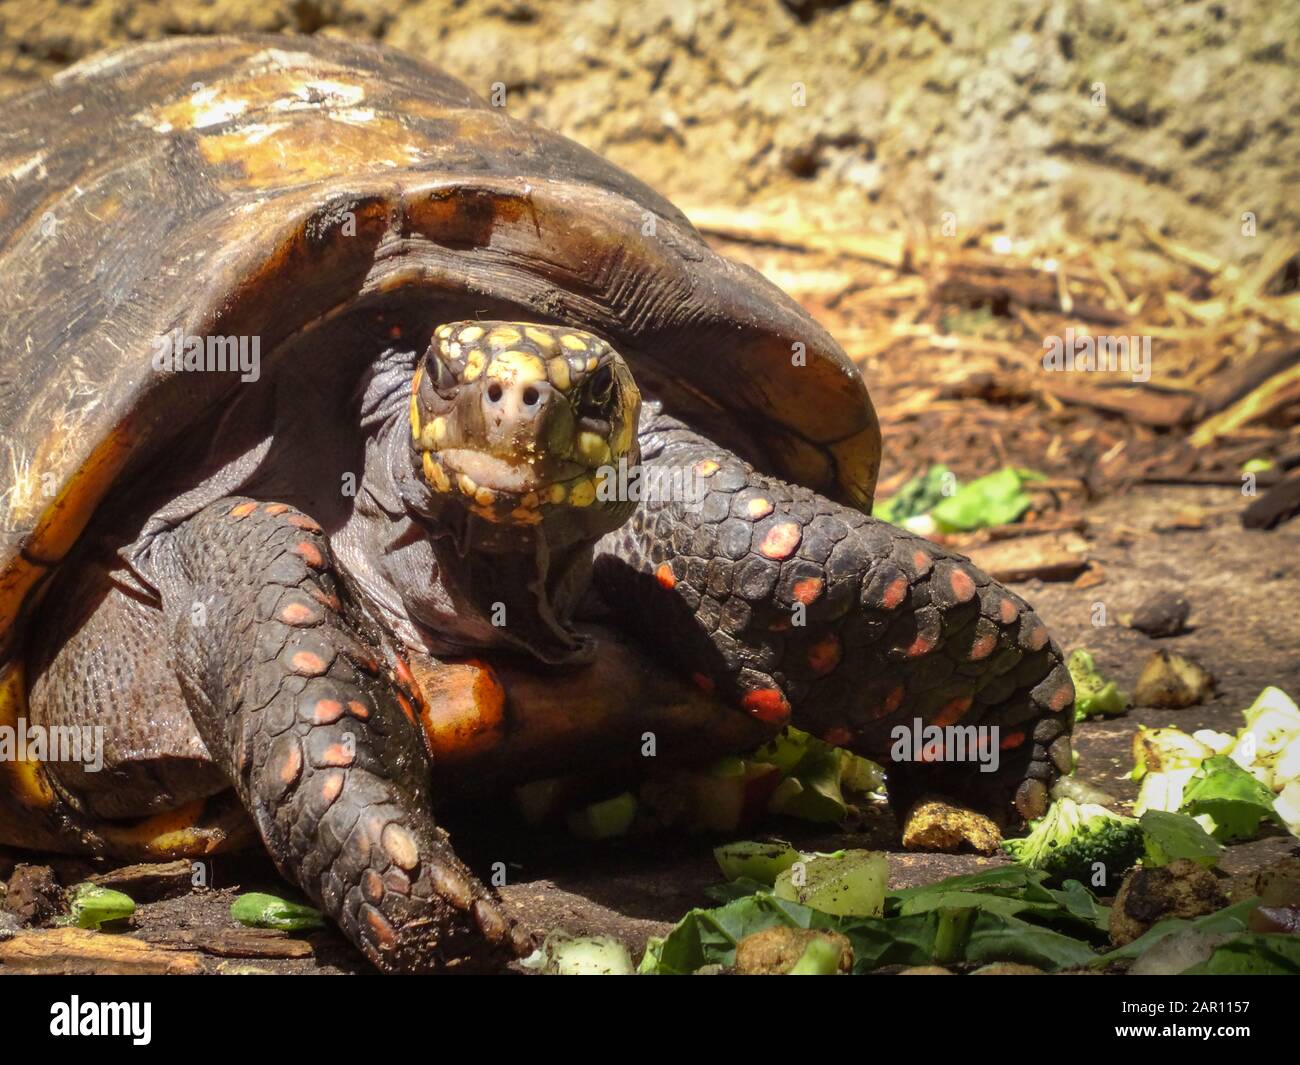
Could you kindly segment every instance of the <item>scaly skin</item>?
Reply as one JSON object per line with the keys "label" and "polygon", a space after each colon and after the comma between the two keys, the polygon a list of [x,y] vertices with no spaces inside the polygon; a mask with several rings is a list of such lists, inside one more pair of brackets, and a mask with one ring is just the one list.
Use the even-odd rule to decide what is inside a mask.
{"label": "scaly skin", "polygon": [[1008,802],[1026,819],[1043,813],[1052,780],[1069,769],[1073,689],[1059,650],[1028,605],[958,555],[802,488],[760,474],[744,461],[648,404],[641,425],[642,461],[662,468],[693,471],[708,490],[695,506],[678,499],[644,502],[629,524],[604,539],[598,548],[597,582],[625,623],[665,648],[671,661],[774,727],[789,721],[838,745],[849,746],[887,761],[892,728],[920,717],[927,725],[999,725],[1000,769],[994,774],[973,773],[970,765],[891,765],[891,792],[905,800],[924,788],[949,790],[1005,814]]}
{"label": "scaly skin", "polygon": [[315,522],[287,506],[234,498],[211,505],[168,536],[155,557],[156,577],[176,649],[180,679],[195,722],[214,760],[226,771],[282,874],[302,888],[381,971],[422,971],[462,962],[493,964],[532,946],[505,918],[493,896],[459,861],[430,814],[430,772],[416,725],[396,688],[384,678],[382,661],[346,617],[327,542]]}

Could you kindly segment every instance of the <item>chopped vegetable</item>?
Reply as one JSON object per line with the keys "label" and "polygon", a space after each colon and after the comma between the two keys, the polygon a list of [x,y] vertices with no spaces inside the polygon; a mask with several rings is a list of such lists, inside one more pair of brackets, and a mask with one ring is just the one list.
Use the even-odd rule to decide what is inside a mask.
{"label": "chopped vegetable", "polygon": [[239,896],[231,906],[231,915],[237,921],[246,926],[296,931],[321,928],[326,925],[323,916],[317,909],[268,894],[255,892]]}
{"label": "chopped vegetable", "polygon": [[1144,835],[1145,852],[1142,864],[1148,867],[1166,865],[1180,858],[1189,859],[1207,867],[1213,867],[1219,861],[1224,849],[1198,822],[1188,815],[1148,809],[1138,820]]}
{"label": "chopped vegetable", "polygon": [[1153,652],[1145,663],[1134,690],[1134,701],[1138,706],[1173,709],[1181,709],[1203,702],[1213,690],[1214,678],[1197,663],[1188,658],[1166,651]]}
{"label": "chopped vegetable", "polygon": [[888,878],[888,860],[883,853],[863,850],[846,850],[839,853],[814,857],[807,861],[796,862],[776,876],[775,891],[776,897],[805,905],[824,913],[839,916],[877,916],[883,912],[885,889]]}
{"label": "chopped vegetable", "polygon": [[880,520],[901,526],[908,519],[923,515],[945,498],[945,488],[955,484],[955,478],[946,465],[936,465],[929,468],[924,474],[914,477],[907,482],[889,499],[876,504],[872,514]]}
{"label": "chopped vegetable", "polygon": [[1182,809],[1194,816],[1207,815],[1212,820],[1211,834],[1221,842],[1234,839],[1250,839],[1256,835],[1260,822],[1266,817],[1275,817],[1272,792],[1228,756],[1217,755],[1204,761],[1197,774],[1189,783],[1184,792]]}
{"label": "chopped vegetable", "polygon": [[1031,508],[1032,500],[1022,487],[1027,481],[1043,479],[1043,475],[1029,470],[1007,467],[970,482],[931,508],[930,515],[940,530],[948,532],[972,530],[1016,522]]}
{"label": "chopped vegetable", "polygon": [[1041,869],[1057,880],[1074,879],[1100,887],[1119,877],[1142,856],[1144,848],[1143,833],[1137,820],[1116,814],[1099,805],[1078,803],[1066,798],[1055,800],[1043,818],[1030,823],[1030,833],[1024,838],[1004,841],[1003,846],[1013,858],[1033,868]]}
{"label": "chopped vegetable", "polygon": [[762,842],[742,841],[717,847],[713,852],[716,860],[724,876],[729,881],[744,879],[771,886],[779,874],[788,869],[801,859],[800,852],[784,841]]}
{"label": "chopped vegetable", "polygon": [[555,930],[547,936],[541,948],[520,963],[524,966],[547,975],[578,976],[605,975],[633,975],[635,971],[630,955],[624,945],[614,938],[605,936],[576,937],[563,930]]}
{"label": "chopped vegetable", "polygon": [[126,919],[132,916],[136,907],[135,902],[124,893],[86,882],[75,886],[70,893],[69,912],[62,922],[81,929],[99,929],[103,924]]}
{"label": "chopped vegetable", "polygon": [[626,835],[635,818],[637,810],[637,799],[629,792],[625,792],[612,798],[590,804],[569,814],[566,820],[570,831],[579,838],[591,840],[602,840]]}
{"label": "chopped vegetable", "polygon": [[1079,649],[1070,654],[1067,665],[1075,690],[1075,720],[1079,721],[1096,716],[1113,716],[1124,712],[1128,705],[1128,698],[1113,681],[1105,679],[1096,667],[1093,657],[1089,652]]}
{"label": "chopped vegetable", "polygon": [[755,762],[775,765],[785,775],[768,802],[771,812],[821,823],[838,823],[855,810],[858,804],[875,798],[884,786],[884,770],[877,764],[841,748],[835,747],[794,727],[788,727],[752,756]]}

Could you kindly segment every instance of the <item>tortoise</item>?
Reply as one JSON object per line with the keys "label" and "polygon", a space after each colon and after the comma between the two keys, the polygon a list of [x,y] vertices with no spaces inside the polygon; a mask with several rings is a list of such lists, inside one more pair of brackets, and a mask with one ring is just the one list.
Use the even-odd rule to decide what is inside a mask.
{"label": "tortoise", "polygon": [[[638,766],[649,733],[658,759],[683,762],[752,748],[789,724],[888,763],[892,793],[952,792],[1011,820],[1041,814],[1056,775],[1069,770],[1073,691],[1058,648],[1030,606],[958,555],[869,516],[880,459],[881,433],[862,376],[825,330],[758,273],[714,253],[678,208],[575,142],[511,118],[435,68],[381,46],[282,36],[221,36],[141,44],[78,63],[7,106],[0,124],[0,414],[5,449],[0,556],[0,719],[12,742],[0,769],[0,842],[27,848],[130,859],[205,855],[255,843],[385,972],[492,966],[531,949],[531,937],[456,854],[434,815],[442,802],[560,773]],[[926,764],[887,760],[898,727],[979,728],[984,773],[939,746]],[[19,732],[47,743],[14,747]]]}

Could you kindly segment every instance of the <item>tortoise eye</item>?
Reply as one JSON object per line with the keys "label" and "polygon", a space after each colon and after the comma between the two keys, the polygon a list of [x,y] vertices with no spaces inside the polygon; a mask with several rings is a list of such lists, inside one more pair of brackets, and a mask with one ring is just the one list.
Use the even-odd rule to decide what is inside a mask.
{"label": "tortoise eye", "polygon": [[450,367],[436,351],[431,351],[426,361],[426,378],[434,389],[444,398],[450,398],[458,386],[459,380]]}
{"label": "tortoise eye", "polygon": [[592,411],[603,415],[607,412],[614,394],[615,386],[614,375],[611,367],[607,364],[598,368],[590,378],[585,389],[583,406]]}

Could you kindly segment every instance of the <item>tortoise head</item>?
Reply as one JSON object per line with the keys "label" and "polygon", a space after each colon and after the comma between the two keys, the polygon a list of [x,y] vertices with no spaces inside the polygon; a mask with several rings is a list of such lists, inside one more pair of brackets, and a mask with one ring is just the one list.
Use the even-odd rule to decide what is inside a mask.
{"label": "tortoise head", "polygon": [[630,515],[634,504],[614,497],[618,468],[638,462],[636,431],[640,408],[640,394],[624,359],[602,339],[580,330],[554,326],[505,322],[460,322],[439,327],[414,378],[410,403],[412,442],[419,455],[423,476],[433,494],[433,508],[445,521],[459,510],[460,517],[485,523],[473,537],[476,549],[513,551],[533,536],[520,535],[533,528],[553,546],[595,538],[621,525]]}
{"label": "tortoise head", "polygon": [[606,341],[579,329],[526,323],[466,321],[439,326],[413,377],[410,400],[410,438],[424,490],[422,507],[435,534],[450,540],[457,549],[443,561],[441,577],[464,612],[494,619],[498,639],[548,662],[569,662],[589,657],[593,645],[572,628],[571,617],[589,584],[595,540],[622,525],[636,509],[635,498],[618,487],[629,484],[628,471],[641,461],[636,433],[642,399],[626,362]]}

